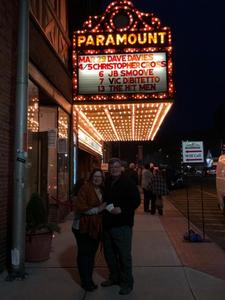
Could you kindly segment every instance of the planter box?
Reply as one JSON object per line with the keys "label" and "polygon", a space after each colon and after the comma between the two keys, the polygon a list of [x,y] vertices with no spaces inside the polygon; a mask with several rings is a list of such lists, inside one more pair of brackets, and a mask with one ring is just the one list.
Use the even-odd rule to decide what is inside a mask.
{"label": "planter box", "polygon": [[37,262],[44,261],[48,259],[49,259],[51,249],[52,237],[52,233],[48,232],[47,233],[43,233],[27,234],[26,237],[25,256],[26,261],[29,262]]}

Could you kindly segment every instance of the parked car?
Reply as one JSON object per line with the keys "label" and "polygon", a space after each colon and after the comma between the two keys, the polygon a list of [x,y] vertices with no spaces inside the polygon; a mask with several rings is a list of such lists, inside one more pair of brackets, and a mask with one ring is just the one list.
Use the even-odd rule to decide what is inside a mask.
{"label": "parked car", "polygon": [[220,208],[223,212],[225,215],[225,155],[221,155],[218,160],[216,171],[216,184],[218,200],[218,204]]}
{"label": "parked car", "polygon": [[182,188],[184,186],[184,182],[183,175],[180,171],[170,170],[172,169],[168,170],[167,171],[167,184],[169,189],[173,189]]}
{"label": "parked car", "polygon": [[207,169],[206,172],[207,175],[216,175],[216,166],[212,166],[212,167]]}

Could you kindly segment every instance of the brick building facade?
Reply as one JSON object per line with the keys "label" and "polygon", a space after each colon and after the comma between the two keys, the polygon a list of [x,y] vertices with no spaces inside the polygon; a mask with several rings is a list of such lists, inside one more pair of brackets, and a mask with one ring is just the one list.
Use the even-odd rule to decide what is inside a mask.
{"label": "brick building facade", "polygon": [[12,197],[12,151],[14,131],[13,125],[15,97],[16,64],[16,56],[18,20],[18,1],[14,0],[10,1],[2,0],[0,8],[0,85],[0,270],[2,270],[6,260],[7,243],[7,239],[9,227],[9,221],[10,201]]}

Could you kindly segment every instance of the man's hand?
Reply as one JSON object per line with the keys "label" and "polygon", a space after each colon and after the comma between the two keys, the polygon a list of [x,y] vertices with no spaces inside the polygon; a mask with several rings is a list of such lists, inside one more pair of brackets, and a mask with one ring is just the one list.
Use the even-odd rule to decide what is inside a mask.
{"label": "man's hand", "polygon": [[120,214],[122,211],[120,207],[114,207],[110,212],[111,214],[116,215]]}

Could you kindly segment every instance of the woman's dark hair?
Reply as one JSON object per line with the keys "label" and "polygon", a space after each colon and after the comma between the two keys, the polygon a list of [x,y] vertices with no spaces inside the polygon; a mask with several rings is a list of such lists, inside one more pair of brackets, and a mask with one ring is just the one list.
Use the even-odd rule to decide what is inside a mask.
{"label": "woman's dark hair", "polygon": [[95,168],[95,170],[94,168],[90,175],[88,181],[91,182],[95,173],[98,172],[100,172],[102,176],[103,181],[104,179],[104,175],[103,171],[99,168]]}

